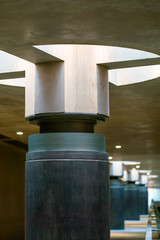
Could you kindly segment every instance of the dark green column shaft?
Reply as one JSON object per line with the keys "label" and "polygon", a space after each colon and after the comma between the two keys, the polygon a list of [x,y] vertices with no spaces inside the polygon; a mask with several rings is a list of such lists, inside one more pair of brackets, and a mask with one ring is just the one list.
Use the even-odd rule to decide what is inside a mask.
{"label": "dark green column shaft", "polygon": [[29,136],[29,153],[27,154],[26,169],[26,240],[109,240],[109,176],[107,154],[105,151],[105,141],[104,136],[91,133],[44,133],[40,134]]}
{"label": "dark green column shaft", "polygon": [[139,193],[138,186],[133,182],[129,182],[125,185],[124,192],[124,201],[125,209],[124,207],[125,220],[139,220]]}
{"label": "dark green column shaft", "polygon": [[124,187],[122,181],[115,177],[111,177],[110,180],[110,228],[113,229],[124,229]]}
{"label": "dark green column shaft", "polygon": [[148,213],[148,188],[144,185],[139,185],[139,210],[141,215],[147,215]]}

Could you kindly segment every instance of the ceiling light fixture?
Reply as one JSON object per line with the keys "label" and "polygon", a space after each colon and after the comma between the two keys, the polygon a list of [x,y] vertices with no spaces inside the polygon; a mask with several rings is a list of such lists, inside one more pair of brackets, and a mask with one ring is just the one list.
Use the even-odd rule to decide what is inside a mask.
{"label": "ceiling light fixture", "polygon": [[137,169],[140,168],[140,165],[137,165],[136,167]]}
{"label": "ceiling light fixture", "polygon": [[115,148],[120,149],[121,147],[121,145],[116,145]]}
{"label": "ceiling light fixture", "polygon": [[114,158],[111,156],[109,156],[110,161],[112,159]]}
{"label": "ceiling light fixture", "polygon": [[23,132],[20,131],[15,134],[19,135],[23,135]]}

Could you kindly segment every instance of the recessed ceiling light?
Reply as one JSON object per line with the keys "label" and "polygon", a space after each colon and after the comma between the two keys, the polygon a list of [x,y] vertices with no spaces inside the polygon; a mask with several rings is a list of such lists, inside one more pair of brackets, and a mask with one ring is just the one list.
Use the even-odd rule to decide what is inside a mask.
{"label": "recessed ceiling light", "polygon": [[23,135],[23,132],[20,131],[15,134],[19,135]]}
{"label": "recessed ceiling light", "polygon": [[147,175],[149,176],[150,174],[148,171]]}
{"label": "recessed ceiling light", "polygon": [[136,169],[134,168],[131,170],[136,171]]}
{"label": "recessed ceiling light", "polygon": [[120,149],[121,147],[121,145],[116,145],[115,148]]}
{"label": "recessed ceiling light", "polygon": [[140,168],[140,165],[137,165],[136,167],[137,169]]}
{"label": "recessed ceiling light", "polygon": [[113,157],[111,156],[109,156],[109,159],[113,159]]}

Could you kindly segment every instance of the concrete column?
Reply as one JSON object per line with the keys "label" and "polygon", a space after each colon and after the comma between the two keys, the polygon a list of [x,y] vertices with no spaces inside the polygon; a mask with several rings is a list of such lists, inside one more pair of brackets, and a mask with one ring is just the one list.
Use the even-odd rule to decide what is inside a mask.
{"label": "concrete column", "polygon": [[128,177],[126,185],[125,183],[124,192],[124,196],[125,214],[125,220],[139,220],[139,192],[138,187],[135,183],[139,178],[139,174],[137,170],[129,170],[128,173]]}
{"label": "concrete column", "polygon": [[148,176],[145,174],[140,174],[140,178],[139,193],[139,210],[141,215],[147,215],[148,213],[148,189],[146,185],[148,184]]}
{"label": "concrete column", "polygon": [[122,177],[123,173],[123,166],[122,162],[117,162],[119,161],[113,162],[113,160],[110,164],[110,225],[111,229],[124,229],[124,188],[123,183],[120,178]]}
{"label": "concrete column", "polygon": [[40,127],[40,134],[33,135],[29,137],[29,151],[27,155],[26,166],[26,240],[94,240],[109,240],[109,167],[105,150],[105,136],[94,133],[94,125],[100,121],[104,121],[107,116],[107,102],[108,94],[107,69],[96,64],[94,48],[78,46],[73,46],[69,51],[68,47],[61,49],[54,49],[58,57],[63,60],[56,63],[47,63],[35,65],[30,79],[34,82],[27,83],[29,88],[34,83],[35,95],[27,100],[27,112],[33,114],[27,115],[27,119],[32,123],[37,123]]}

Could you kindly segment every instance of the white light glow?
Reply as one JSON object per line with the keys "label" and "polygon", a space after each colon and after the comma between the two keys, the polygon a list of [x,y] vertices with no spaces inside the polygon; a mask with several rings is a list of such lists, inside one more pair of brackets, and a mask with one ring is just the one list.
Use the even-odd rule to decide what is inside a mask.
{"label": "white light glow", "polygon": [[149,174],[153,171],[149,170],[139,170],[139,173],[147,173],[147,176],[149,172]]}
{"label": "white light glow", "polygon": [[116,145],[115,147],[116,149],[120,149],[121,147],[121,145]]}
{"label": "white light glow", "polygon": [[125,165],[136,165],[141,164],[141,162],[127,161],[125,161],[121,162]]}
{"label": "white light glow", "polygon": [[138,185],[141,183],[138,181],[136,181],[135,184]]}
{"label": "white light glow", "polygon": [[0,84],[5,85],[19,87],[25,87],[25,78],[18,78],[16,79],[10,79],[4,80],[0,80]]}
{"label": "white light glow", "polygon": [[149,178],[158,178],[158,175],[150,175]]}
{"label": "white light glow", "polygon": [[109,159],[113,159],[113,157],[111,156],[109,156]]}
{"label": "white light glow", "polygon": [[137,165],[136,168],[139,169],[140,167],[140,165]]}
{"label": "white light glow", "polygon": [[20,131],[15,134],[19,135],[23,135],[23,132]]}

